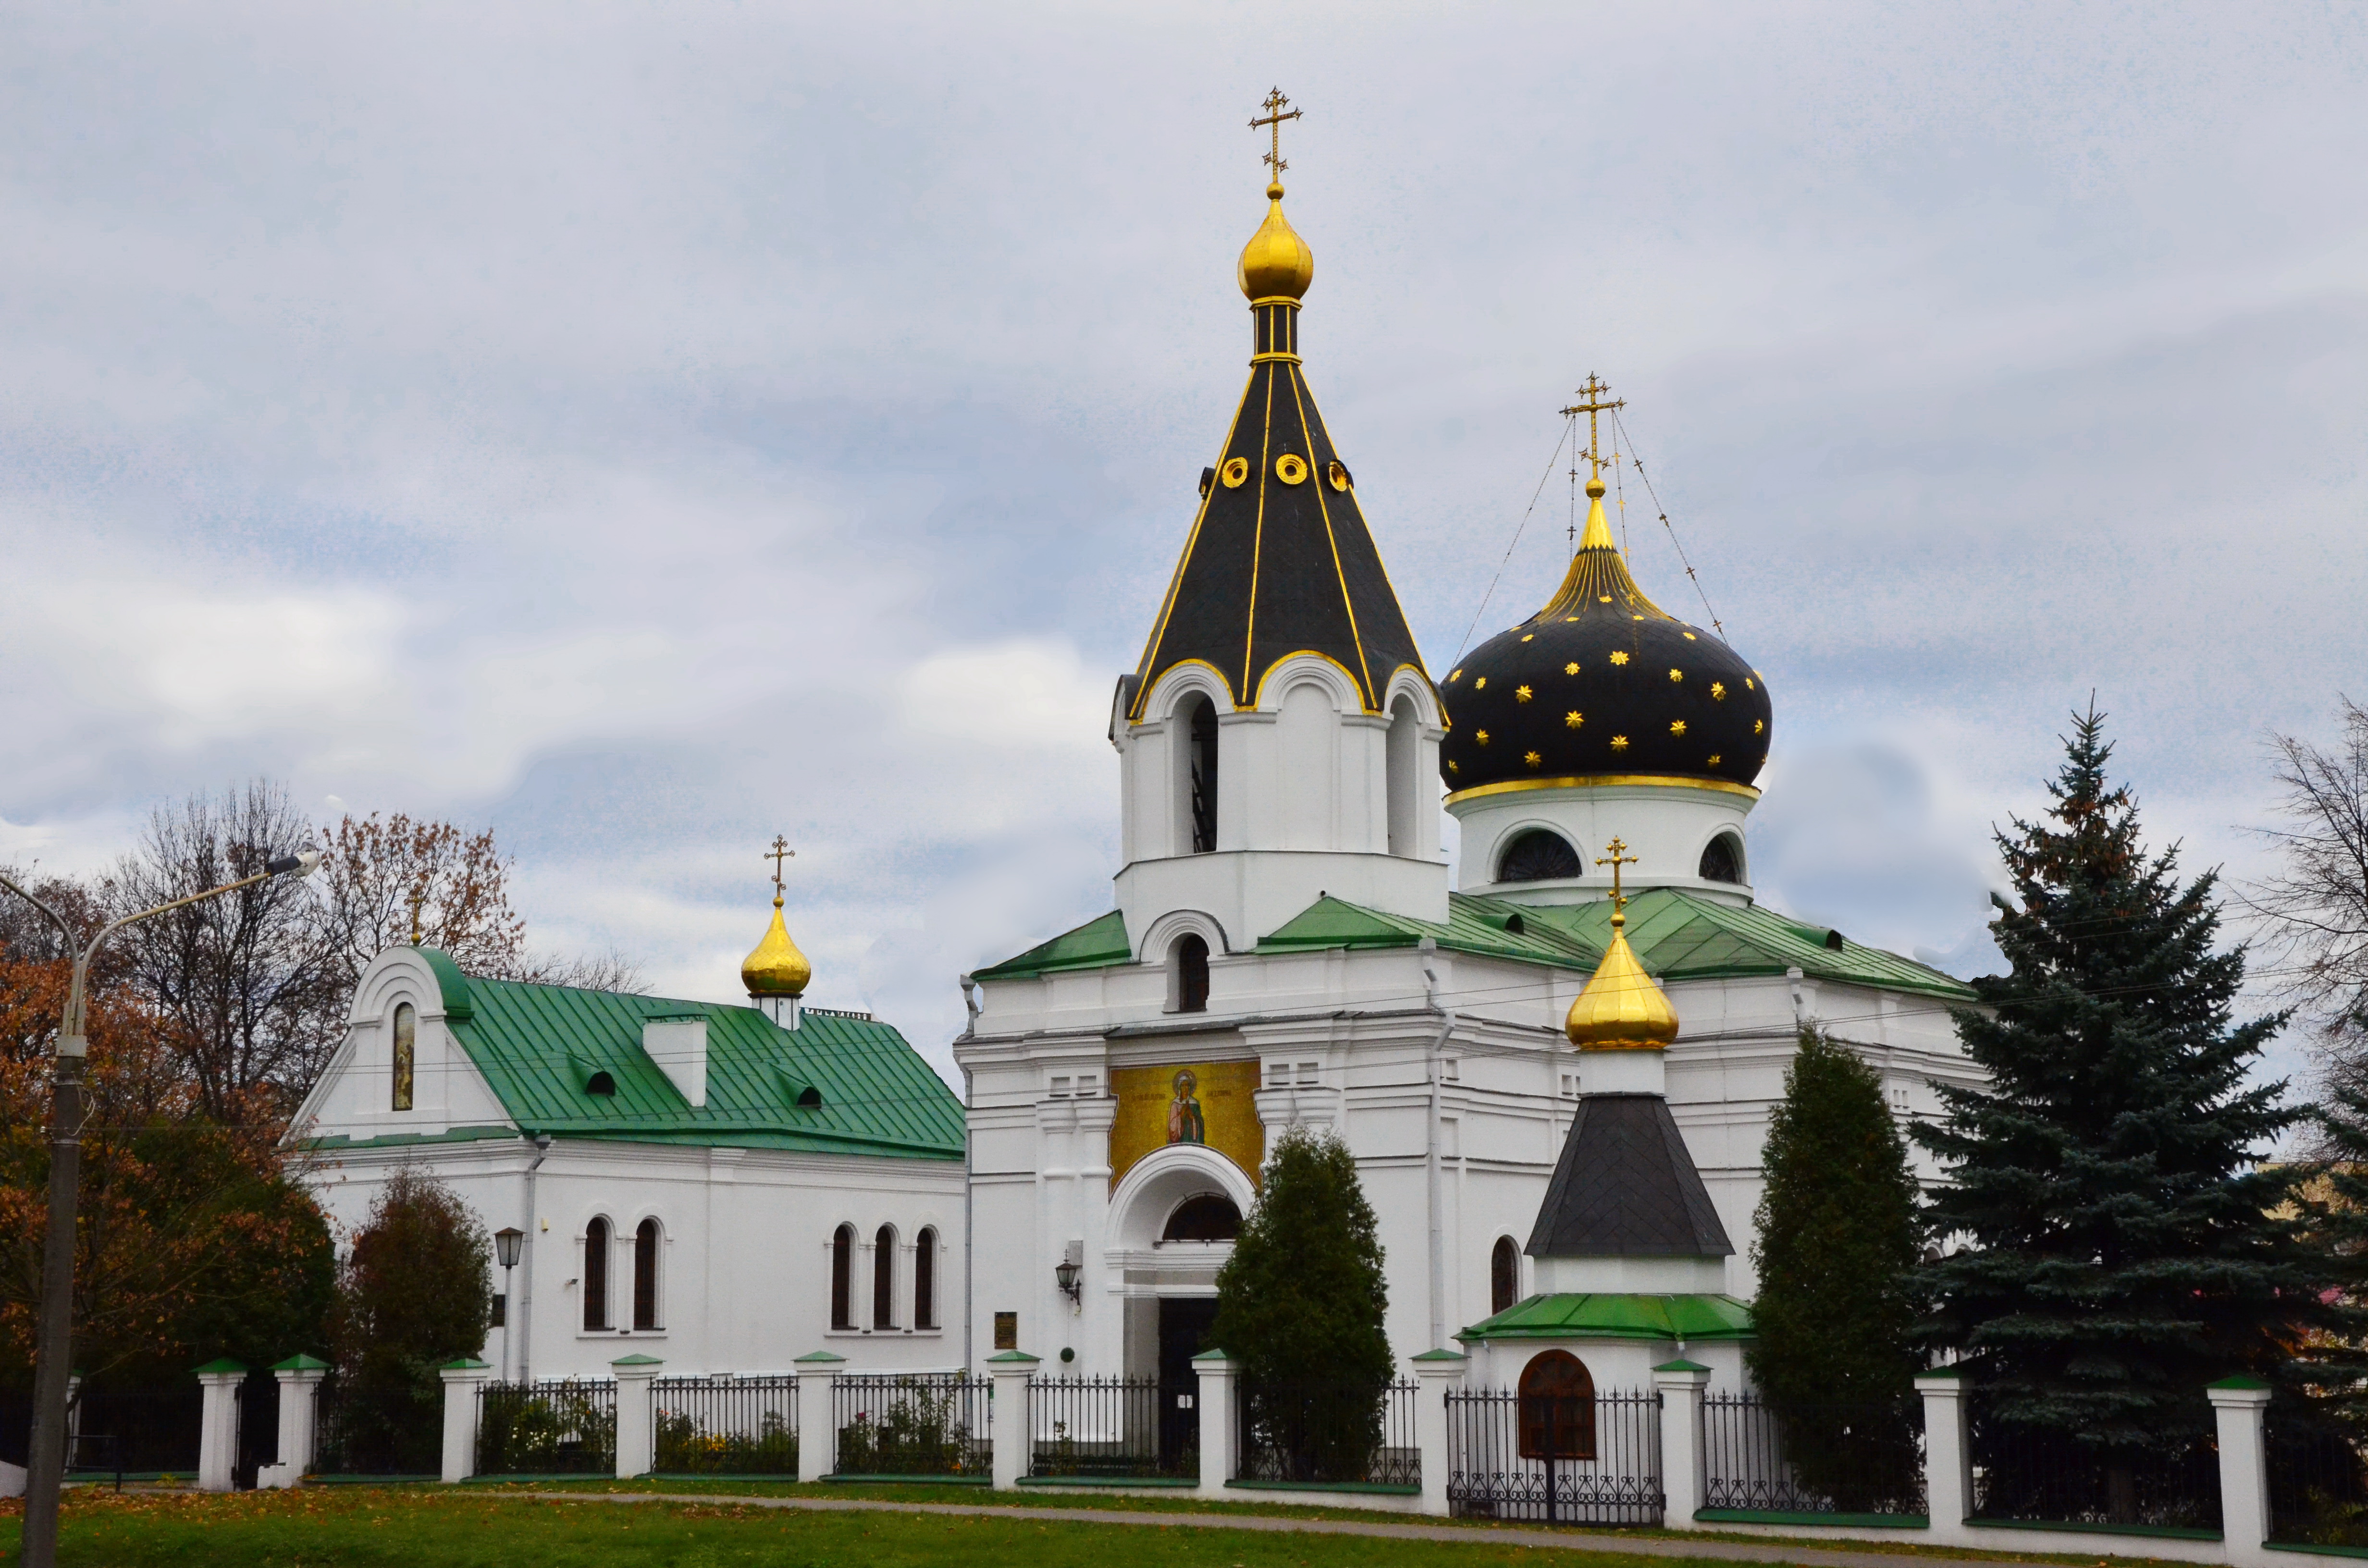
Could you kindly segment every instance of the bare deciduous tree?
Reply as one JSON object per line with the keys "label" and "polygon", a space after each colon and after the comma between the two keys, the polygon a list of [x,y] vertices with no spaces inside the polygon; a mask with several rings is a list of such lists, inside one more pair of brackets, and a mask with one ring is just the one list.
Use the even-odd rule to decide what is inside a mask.
{"label": "bare deciduous tree", "polygon": [[2334,745],[2324,750],[2295,735],[2273,734],[2278,779],[2285,791],[2278,811],[2288,825],[2262,830],[2282,852],[2279,870],[2248,891],[2246,903],[2260,915],[2288,974],[2288,990],[2327,1046],[2344,1056],[2368,1043],[2360,1017],[2368,1002],[2368,712],[2345,697],[2340,699],[2343,733]]}

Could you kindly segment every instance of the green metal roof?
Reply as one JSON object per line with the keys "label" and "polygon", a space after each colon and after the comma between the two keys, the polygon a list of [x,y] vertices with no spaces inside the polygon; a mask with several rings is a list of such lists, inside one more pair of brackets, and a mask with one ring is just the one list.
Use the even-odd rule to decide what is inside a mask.
{"label": "green metal roof", "polygon": [[1464,1341],[1541,1339],[1656,1339],[1694,1341],[1749,1338],[1754,1333],[1749,1304],[1726,1295],[1584,1292],[1534,1295],[1455,1335]]}
{"label": "green metal roof", "polygon": [[1032,978],[1050,972],[1102,967],[1132,960],[1133,955],[1121,914],[1114,910],[1003,962],[974,971],[973,980],[999,980]]}
{"label": "green metal roof", "polygon": [[[448,1025],[510,1117],[524,1131],[617,1141],[767,1148],[918,1158],[959,1159],[965,1145],[961,1101],[892,1025],[807,1008],[796,1031],[784,1030],[755,1008],[445,974],[449,960],[436,970],[446,990]],[[706,1104],[693,1108],[642,1046],[643,1021],[702,1017],[707,1022]],[[591,1095],[586,1085],[600,1071],[614,1080],[614,1095]],[[453,1017],[450,1006],[455,981],[469,1001],[466,1017]],[[331,1138],[313,1144],[326,1149],[388,1141]],[[819,1092],[820,1105],[797,1104],[808,1089]]]}

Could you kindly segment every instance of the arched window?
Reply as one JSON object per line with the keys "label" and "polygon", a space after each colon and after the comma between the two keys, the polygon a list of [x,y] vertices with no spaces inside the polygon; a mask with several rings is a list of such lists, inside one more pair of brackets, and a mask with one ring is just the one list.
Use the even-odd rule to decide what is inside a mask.
{"label": "arched window", "polygon": [[1177,1012],[1198,1012],[1206,1011],[1210,989],[1210,955],[1207,942],[1200,935],[1188,933],[1178,939],[1171,949]]}
{"label": "arched window", "polygon": [[1498,1238],[1492,1250],[1490,1274],[1491,1315],[1505,1312],[1515,1304],[1519,1291],[1519,1250],[1512,1237],[1505,1236]]}
{"label": "arched window", "polygon": [[852,1329],[851,1282],[856,1235],[851,1225],[842,1224],[834,1233],[832,1247],[830,1319],[833,1329]]}
{"label": "arched window", "polygon": [[1698,872],[1702,880],[1723,883],[1740,884],[1745,881],[1740,843],[1732,834],[1719,834],[1706,846],[1701,857]]}
{"label": "arched window", "polygon": [[391,1107],[394,1111],[414,1109],[416,1026],[416,1012],[412,1004],[404,1001],[395,1007],[393,1023],[393,1047]]}
{"label": "arched window", "polygon": [[1233,1241],[1238,1237],[1242,1216],[1236,1205],[1223,1195],[1204,1194],[1187,1199],[1167,1217],[1160,1240],[1164,1242],[1190,1241],[1202,1242]]}
{"label": "arched window", "polygon": [[1584,1364],[1566,1351],[1552,1350],[1533,1358],[1523,1369],[1519,1383],[1519,1451],[1523,1458],[1591,1460],[1596,1458],[1594,1390],[1591,1377]]}
{"label": "arched window", "polygon": [[872,1328],[884,1330],[894,1327],[894,1274],[895,1233],[892,1226],[882,1225],[875,1235],[873,1278]]}
{"label": "arched window", "polygon": [[612,1236],[611,1225],[605,1218],[596,1217],[587,1223],[584,1240],[583,1278],[583,1326],[587,1330],[607,1330],[609,1326],[608,1288]]}
{"label": "arched window", "polygon": [[913,1326],[916,1329],[933,1329],[937,1327],[934,1297],[935,1257],[938,1247],[938,1234],[933,1228],[924,1228],[917,1234],[914,1267],[914,1301]]}
{"label": "arched window", "polygon": [[1518,882],[1576,878],[1582,874],[1578,854],[1560,835],[1543,829],[1533,829],[1519,835],[1500,856],[1497,877],[1499,882]]}
{"label": "arched window", "polygon": [[1387,852],[1393,856],[1412,857],[1417,853],[1418,790],[1420,744],[1420,722],[1411,698],[1402,694],[1390,706],[1391,720],[1385,745],[1387,822]]}
{"label": "arched window", "polygon": [[640,1223],[635,1233],[633,1276],[632,1326],[636,1331],[655,1330],[658,1326],[658,1273],[661,1233],[658,1222],[653,1218],[646,1218]]}
{"label": "arched window", "polygon": [[1193,854],[1210,853],[1217,848],[1219,730],[1214,706],[1205,695],[1195,694],[1177,710],[1182,745],[1182,778],[1179,781],[1184,831],[1180,834]]}

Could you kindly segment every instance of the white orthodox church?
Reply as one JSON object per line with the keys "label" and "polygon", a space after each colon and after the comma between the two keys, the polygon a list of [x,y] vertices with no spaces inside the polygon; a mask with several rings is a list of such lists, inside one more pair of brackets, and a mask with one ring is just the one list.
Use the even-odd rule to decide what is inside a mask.
{"label": "white orthodox church", "polygon": [[[1744,835],[1774,721],[1765,676],[1719,636],[1668,616],[1633,580],[1591,482],[1586,534],[1542,608],[1436,680],[1424,667],[1362,511],[1352,454],[1319,415],[1302,364],[1299,313],[1314,267],[1275,187],[1238,271],[1253,322],[1251,370],[1136,668],[1116,682],[1107,732],[1121,758],[1122,849],[1111,910],[963,981],[971,1023],[954,1045],[968,1096],[958,1100],[887,1023],[801,1006],[808,972],[780,916],[746,967],[746,1006],[478,980],[427,948],[383,953],[362,978],[344,1047],[302,1113],[290,1153],[348,1226],[400,1164],[439,1173],[520,1251],[486,1359],[509,1375],[598,1374],[628,1351],[658,1356],[673,1372],[773,1370],[823,1349],[860,1369],[955,1369],[1019,1347],[1072,1374],[1182,1376],[1212,1318],[1216,1281],[1278,1129],[1328,1129],[1353,1151],[1387,1251],[1388,1336],[1400,1358],[1462,1346],[1489,1381],[1509,1382],[1540,1347],[1577,1347],[1599,1381],[1638,1386],[1651,1365],[1690,1354],[1739,1382],[1762,1142],[1802,1022],[1816,1020],[1876,1066],[1902,1119],[1938,1110],[1935,1084],[1975,1082],[1946,1013],[1973,994],[1949,976],[1756,903]],[[1441,851],[1441,790],[1463,846],[1453,872]]]}

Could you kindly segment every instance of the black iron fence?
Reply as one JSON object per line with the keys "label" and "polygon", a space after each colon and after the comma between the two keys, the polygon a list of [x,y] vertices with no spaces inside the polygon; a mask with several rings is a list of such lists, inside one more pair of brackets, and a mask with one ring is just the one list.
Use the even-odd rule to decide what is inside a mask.
{"label": "black iron fence", "polygon": [[1287,1483],[1417,1486],[1420,1481],[1420,1455],[1416,1426],[1417,1386],[1413,1383],[1242,1382],[1236,1384],[1237,1446],[1235,1480]]}
{"label": "black iron fence", "polygon": [[1447,1491],[1452,1511],[1461,1517],[1608,1525],[1658,1526],[1665,1513],[1660,1437],[1661,1400],[1657,1392],[1598,1392],[1589,1397],[1523,1397],[1508,1390],[1475,1390],[1446,1394],[1449,1471]]}
{"label": "black iron fence", "polygon": [[616,1384],[604,1381],[540,1381],[529,1383],[489,1382],[480,1386],[475,1473],[483,1475],[615,1473]]}
{"label": "black iron fence", "polygon": [[2269,1489],[2269,1540],[2282,1544],[2351,1547],[2368,1546],[2368,1467],[2355,1437],[2331,1422],[2282,1407],[2282,1402],[2271,1405],[2266,1435]]}
{"label": "black iron fence", "polygon": [[1027,1429],[1031,1438],[1028,1472],[1030,1476],[1139,1478],[1197,1476],[1199,1468],[1198,1381],[1172,1384],[1142,1378],[1034,1378],[1028,1384]]}
{"label": "black iron fence", "polygon": [[381,1385],[361,1385],[332,1370],[320,1385],[315,1410],[314,1474],[347,1476],[434,1476],[440,1472],[443,1394],[441,1383],[394,1380]]}
{"label": "black iron fence", "polygon": [[798,1470],[798,1380],[794,1377],[714,1376],[653,1379],[650,1389],[655,1470],[659,1472],[795,1476]]}
{"label": "black iron fence", "polygon": [[203,1390],[193,1381],[184,1387],[115,1389],[85,1385],[79,1390],[69,1428],[79,1440],[69,1450],[69,1465],[91,1462],[109,1473],[194,1475],[198,1466],[202,1422]]}
{"label": "black iron fence", "polygon": [[1753,1393],[1719,1392],[1706,1395],[1702,1411],[1706,1505],[1713,1509],[1919,1517],[1927,1514],[1920,1401],[1913,1398],[1891,1404],[1771,1404]]}
{"label": "black iron fence", "polygon": [[1975,1402],[1971,1423],[1974,1492],[1972,1516],[1975,1520],[2135,1526],[2217,1531],[2222,1524],[2216,1448],[2207,1432],[2209,1410],[2202,1411],[2194,1436],[2169,1436],[2146,1449],[2111,1449],[2066,1430],[2021,1426],[1991,1416]]}
{"label": "black iron fence", "polygon": [[833,1381],[831,1415],[837,1438],[836,1472],[843,1475],[882,1474],[958,1477],[989,1476],[992,1469],[991,1379],[959,1373],[837,1377]]}

